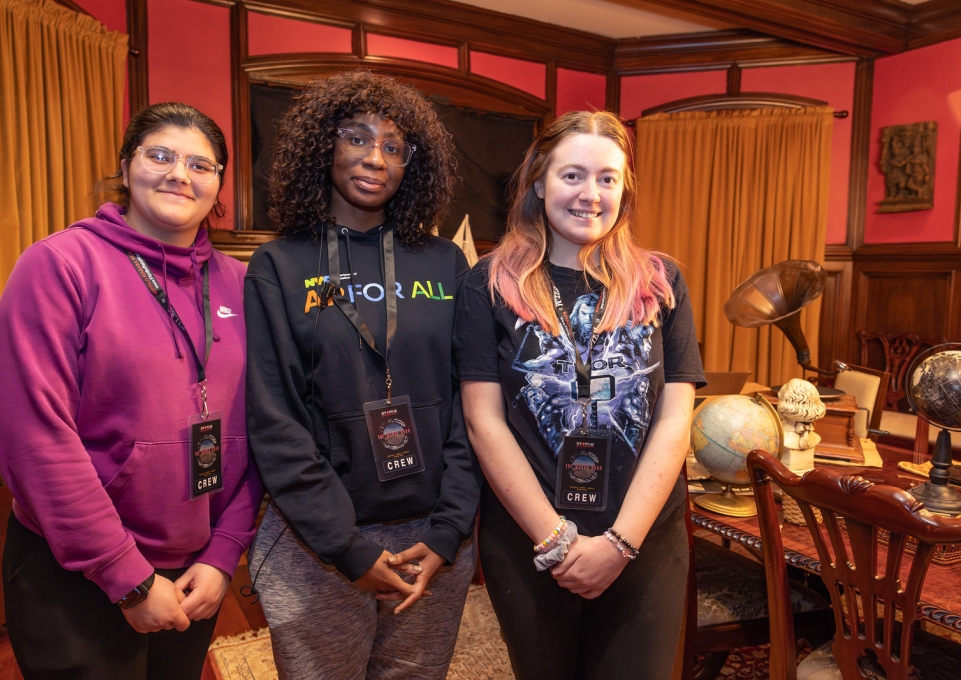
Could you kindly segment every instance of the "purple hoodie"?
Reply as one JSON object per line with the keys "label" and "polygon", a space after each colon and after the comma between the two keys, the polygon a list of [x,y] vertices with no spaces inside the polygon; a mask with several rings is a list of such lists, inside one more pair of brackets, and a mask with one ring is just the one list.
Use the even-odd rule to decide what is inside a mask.
{"label": "purple hoodie", "polygon": [[[96,214],[29,247],[19,259],[0,300],[0,473],[13,494],[15,516],[29,529],[45,537],[59,563],[67,570],[81,571],[115,602],[158,568],[179,568],[200,561],[232,574],[252,537],[263,491],[247,452],[244,391],[245,336],[242,297],[245,266],[214,251],[203,229],[191,248],[163,244],[131,229],[122,218],[123,208],[107,203]],[[201,410],[195,360],[184,335],[150,294],[126,255],[128,250],[141,255],[159,280],[186,327],[200,357],[204,352],[201,266],[208,261],[214,339],[207,367],[209,409],[223,411],[222,438],[224,490],[189,500],[188,418]]]}

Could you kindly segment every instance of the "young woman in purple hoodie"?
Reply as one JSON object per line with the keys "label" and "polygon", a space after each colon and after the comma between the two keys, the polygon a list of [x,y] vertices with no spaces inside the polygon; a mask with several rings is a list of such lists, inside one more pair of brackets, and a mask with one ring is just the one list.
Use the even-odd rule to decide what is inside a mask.
{"label": "young woman in purple hoodie", "polygon": [[0,299],[0,378],[6,403],[0,411],[0,471],[14,498],[3,558],[3,582],[10,639],[24,678],[199,679],[219,608],[237,564],[252,537],[263,490],[247,454],[244,395],[245,336],[242,298],[244,265],[212,250],[206,229],[211,214],[224,214],[218,198],[228,157],[224,135],[211,118],[184,104],[150,105],[132,118],[120,148],[120,170],[99,185],[115,196],[94,215],[29,247],[21,256]]}

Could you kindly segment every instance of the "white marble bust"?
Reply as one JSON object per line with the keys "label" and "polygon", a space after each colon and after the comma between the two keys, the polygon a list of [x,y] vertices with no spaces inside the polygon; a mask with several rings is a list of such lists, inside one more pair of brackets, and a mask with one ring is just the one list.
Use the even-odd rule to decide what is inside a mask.
{"label": "white marble bust", "polygon": [[814,451],[821,438],[814,430],[813,422],[825,416],[826,410],[815,386],[804,380],[795,378],[790,380],[782,386],[778,393],[778,402],[777,409],[781,419],[784,434],[783,451],[781,462],[794,472],[803,472],[814,468]]}

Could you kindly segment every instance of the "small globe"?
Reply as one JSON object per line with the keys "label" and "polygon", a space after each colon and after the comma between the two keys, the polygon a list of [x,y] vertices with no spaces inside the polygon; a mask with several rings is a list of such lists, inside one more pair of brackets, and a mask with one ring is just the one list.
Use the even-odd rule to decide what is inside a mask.
{"label": "small globe", "polygon": [[706,404],[695,416],[691,431],[692,448],[697,461],[715,478],[726,483],[738,485],[750,484],[750,480],[746,465],[746,456],[751,450],[762,449],[775,455],[779,454],[782,436],[780,422],[772,406],[742,395],[722,396]]}
{"label": "small globe", "polygon": [[937,427],[956,430],[961,428],[961,344],[953,343],[934,347],[918,357],[912,368],[908,385],[909,401],[921,417]]}

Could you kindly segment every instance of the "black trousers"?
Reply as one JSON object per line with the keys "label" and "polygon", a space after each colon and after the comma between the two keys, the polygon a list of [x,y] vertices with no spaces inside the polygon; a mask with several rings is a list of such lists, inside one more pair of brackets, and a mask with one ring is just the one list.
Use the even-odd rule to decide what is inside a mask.
{"label": "black trousers", "polygon": [[683,617],[689,556],[683,510],[680,506],[641,546],[638,557],[627,565],[615,582],[599,597],[589,601],[558,585],[549,571],[537,572],[533,563],[532,541],[508,514],[489,488],[485,488],[480,514],[480,556],[491,601],[505,637],[514,673],[518,680],[620,680],[669,680]]}
{"label": "black trousers", "polygon": [[[137,633],[127,622],[118,606],[110,602],[104,592],[81,573],[63,569],[57,562],[44,538],[27,529],[11,513],[3,558],[3,580],[8,631],[15,657],[25,680],[188,680],[200,678],[206,653],[212,637],[217,617],[192,623],[185,633],[172,630],[145,634]],[[175,581],[187,569],[157,570],[158,574]]]}

